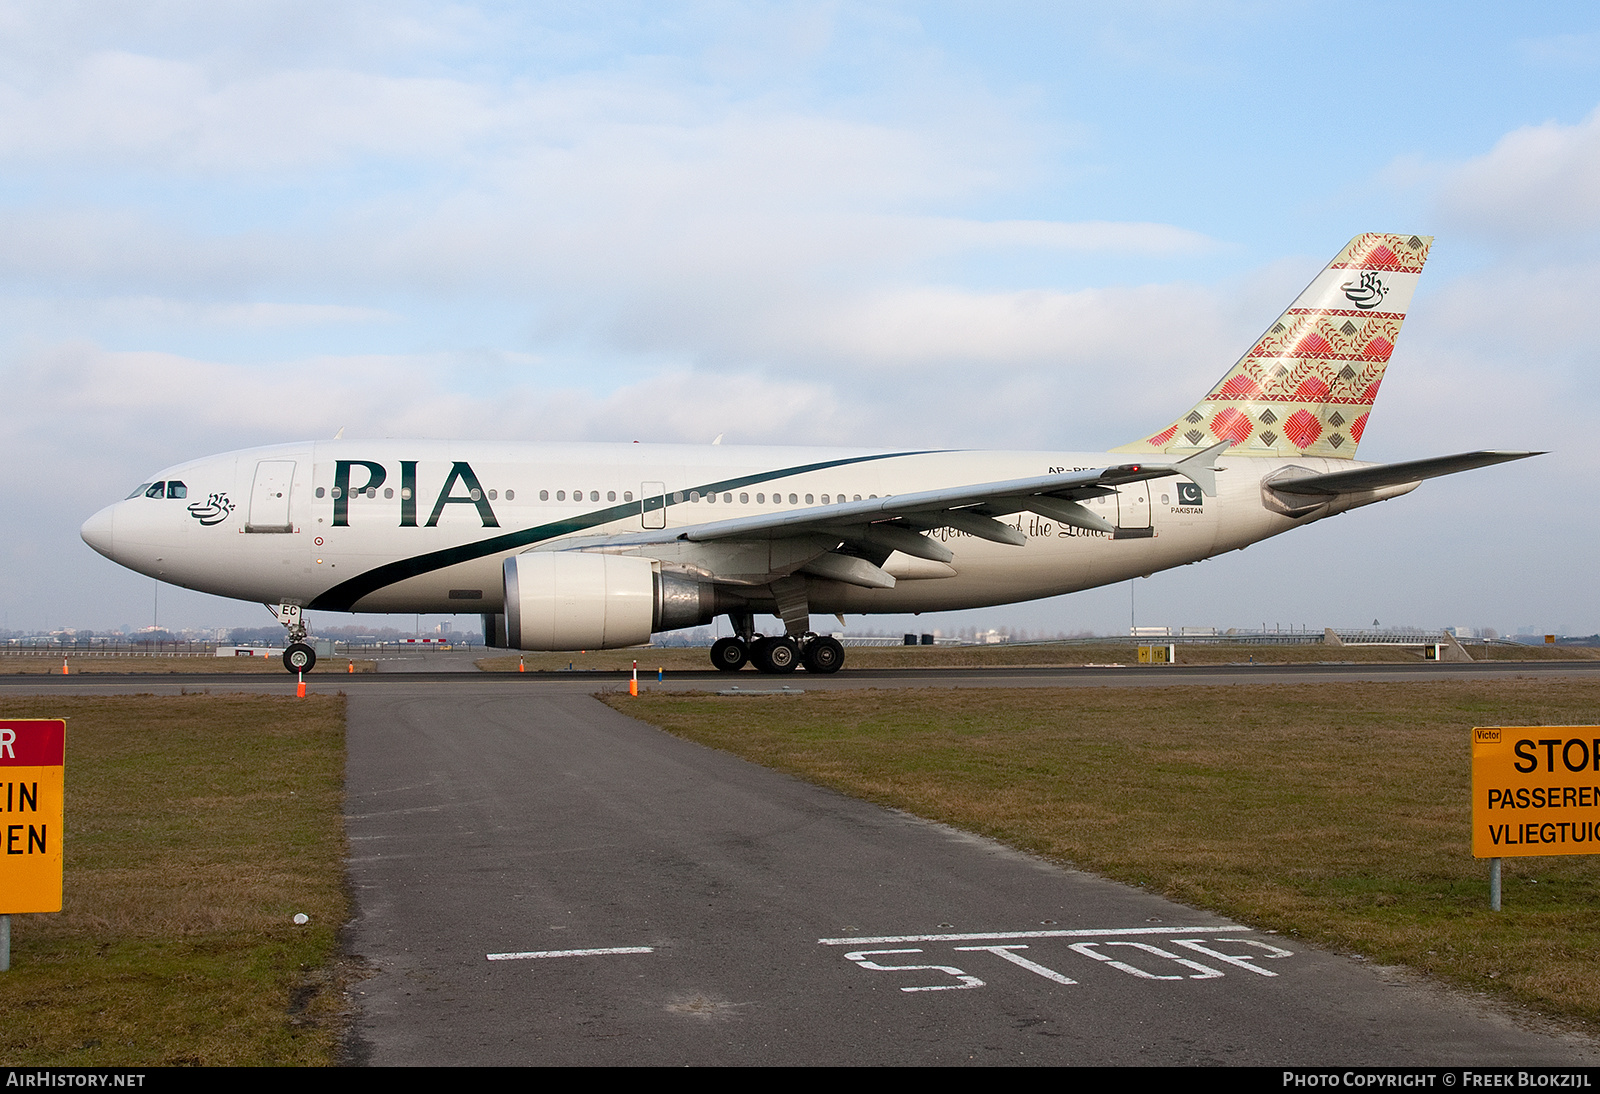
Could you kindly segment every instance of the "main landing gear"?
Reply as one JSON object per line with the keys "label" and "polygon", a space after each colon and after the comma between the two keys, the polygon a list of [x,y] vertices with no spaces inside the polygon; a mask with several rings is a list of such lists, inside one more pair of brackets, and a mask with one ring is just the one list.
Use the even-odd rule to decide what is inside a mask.
{"label": "main landing gear", "polygon": [[281,604],[266,606],[286,629],[286,636],[289,641],[282,658],[285,669],[293,675],[311,671],[317,659],[314,648],[305,641],[309,633],[303,620],[300,605]]}
{"label": "main landing gear", "polygon": [[711,649],[711,660],[718,670],[729,672],[739,671],[748,662],[753,662],[758,671],[769,674],[789,674],[803,665],[809,673],[830,674],[838,671],[844,664],[844,647],[836,638],[808,633],[802,635],[774,637],[753,636],[748,641],[742,637],[728,637],[718,640]]}

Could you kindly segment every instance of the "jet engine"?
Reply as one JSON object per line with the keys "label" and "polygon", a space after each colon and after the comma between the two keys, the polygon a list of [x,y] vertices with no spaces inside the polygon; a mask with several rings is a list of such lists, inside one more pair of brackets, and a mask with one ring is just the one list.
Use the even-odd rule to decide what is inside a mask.
{"label": "jet engine", "polygon": [[634,646],[649,642],[652,632],[706,624],[716,615],[715,586],[692,578],[660,570],[653,560],[631,556],[567,551],[526,553],[508,558],[504,562],[505,604],[505,645],[512,649],[560,651]]}

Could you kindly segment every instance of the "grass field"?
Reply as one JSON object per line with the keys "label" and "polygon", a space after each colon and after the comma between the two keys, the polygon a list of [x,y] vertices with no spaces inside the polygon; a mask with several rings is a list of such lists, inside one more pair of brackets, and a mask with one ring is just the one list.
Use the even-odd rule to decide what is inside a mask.
{"label": "grass field", "polygon": [[[0,1063],[13,1066],[250,1065],[327,1064],[335,1054],[342,997],[336,982],[337,933],[349,914],[343,884],[343,697],[313,696],[303,700],[255,696],[6,698],[0,718],[67,718],[64,911],[12,917],[13,968],[0,976]],[[291,922],[299,911],[311,917],[304,927]]]}
{"label": "grass field", "polygon": [[1504,912],[1487,911],[1487,865],[1469,854],[1469,731],[1474,725],[1589,724],[1600,721],[1600,682],[1516,680],[1411,684],[982,690],[813,691],[797,697],[729,697],[675,693],[605,696],[614,708],[670,731],[865,799],[913,812],[1263,927],[1428,974],[1600,1029],[1600,858],[1579,857],[1506,859]]}

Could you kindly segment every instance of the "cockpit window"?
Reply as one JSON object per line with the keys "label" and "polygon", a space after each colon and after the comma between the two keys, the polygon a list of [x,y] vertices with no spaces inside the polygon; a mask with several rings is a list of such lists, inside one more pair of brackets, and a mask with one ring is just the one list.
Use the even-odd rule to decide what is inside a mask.
{"label": "cockpit window", "polygon": [[186,484],[181,481],[171,480],[167,483],[166,497],[170,499],[181,499],[186,498],[187,494]]}
{"label": "cockpit window", "polygon": [[153,485],[147,482],[136,487],[127,497],[130,499],[144,495],[149,488]]}
{"label": "cockpit window", "polygon": [[153,498],[162,498],[164,495],[165,482],[159,482],[150,486],[146,493],[146,497]]}

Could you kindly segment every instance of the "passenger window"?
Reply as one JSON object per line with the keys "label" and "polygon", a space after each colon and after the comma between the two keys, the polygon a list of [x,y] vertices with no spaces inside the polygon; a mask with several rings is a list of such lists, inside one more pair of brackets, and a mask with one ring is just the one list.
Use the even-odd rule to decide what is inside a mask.
{"label": "passenger window", "polygon": [[591,491],[589,496],[591,502],[599,502],[599,491]]}
{"label": "passenger window", "polygon": [[757,504],[765,504],[766,499],[764,493],[758,493],[756,496]]}
{"label": "passenger window", "polygon": [[822,494],[821,497],[821,503],[825,505],[830,504],[830,499],[828,494]]}
{"label": "passenger window", "polygon": [[539,494],[539,501],[549,501],[549,490],[541,490]]}
{"label": "passenger window", "polygon": [[392,499],[394,496],[394,492],[392,488],[384,488],[384,495],[385,499]]}
{"label": "passenger window", "polygon": [[623,500],[626,502],[630,502],[634,500],[633,496],[631,491],[625,491],[623,495]]}
{"label": "passenger window", "polygon": [[325,488],[320,486],[315,489],[315,497],[319,499],[325,497]]}
{"label": "passenger window", "polygon": [[[488,499],[492,501],[497,499],[497,490],[492,488],[487,492]],[[387,497],[392,496],[391,491],[385,490],[385,496]]]}
{"label": "passenger window", "polygon": [[814,504],[814,495],[808,493],[805,497],[805,502],[809,505]]}
{"label": "passenger window", "polygon": [[683,503],[685,499],[683,492],[679,491],[672,494],[672,499],[674,503]]}
{"label": "passenger window", "polygon": [[508,489],[505,493],[505,501],[513,501],[515,496],[514,490]]}
{"label": "passenger window", "polygon": [[567,498],[564,490],[558,490],[556,493],[556,499],[559,501],[563,501]]}
{"label": "passenger window", "polygon": [[174,498],[181,499],[186,498],[187,494],[186,484],[180,481],[169,481],[167,485],[167,492],[166,496],[170,499]]}
{"label": "passenger window", "polygon": [[690,502],[699,502],[701,497],[698,491],[691,490],[689,493],[689,498]]}
{"label": "passenger window", "polygon": [[798,495],[791,493],[788,497],[789,504],[793,505],[798,504]]}
{"label": "passenger window", "polygon": [[615,491],[607,491],[607,502],[616,502],[616,495]]}
{"label": "passenger window", "polygon": [[749,504],[749,497],[748,493],[742,493],[738,496],[741,504]]}

